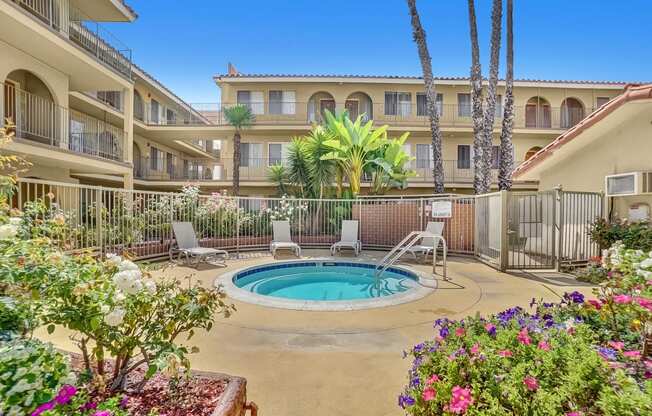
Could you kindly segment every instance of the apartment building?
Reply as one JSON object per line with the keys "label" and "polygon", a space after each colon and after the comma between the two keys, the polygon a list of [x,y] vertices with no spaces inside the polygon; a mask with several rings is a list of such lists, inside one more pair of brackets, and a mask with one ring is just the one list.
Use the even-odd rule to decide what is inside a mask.
{"label": "apartment building", "polygon": [[[269,165],[286,164],[287,150],[292,137],[308,134],[312,124],[321,121],[325,109],[337,111],[347,110],[352,117],[362,115],[379,125],[388,124],[391,137],[411,132],[405,150],[415,158],[410,166],[418,175],[410,179],[407,194],[432,193],[432,166],[429,129],[422,81],[419,77],[331,75],[283,75],[243,74],[230,64],[228,73],[214,77],[222,102],[196,105],[183,100],[132,61],[130,49],[104,29],[103,22],[133,23],[137,16],[122,0],[0,0],[0,78],[1,88],[0,115],[11,123],[17,139],[2,151],[24,155],[32,165],[23,176],[60,181],[157,190],[175,190],[190,182],[199,183],[206,192],[231,188],[234,128],[225,120],[223,109],[240,104],[249,106],[256,117],[252,126],[243,132],[240,165],[241,193],[245,195],[273,195],[277,191],[268,178]],[[588,114],[622,92],[626,84],[615,82],[520,80],[515,83],[516,116],[514,133],[515,161],[526,160]],[[438,78],[437,101],[443,136],[445,182],[448,191],[463,193],[472,190],[473,166],[471,107],[468,78]],[[522,180],[514,184],[519,189],[536,189],[536,181]],[[497,109],[495,142],[497,146],[502,113],[502,103]],[[500,103],[505,85],[499,84]],[[494,167],[499,162],[495,148]]]}
{"label": "apartment building", "polygon": [[122,0],[0,0],[0,78],[2,97],[0,104],[1,123],[9,122],[16,139],[3,151],[23,155],[32,165],[22,176],[58,181],[142,188],[178,188],[190,179],[213,177],[209,168],[218,158],[210,140],[182,140],[176,136],[159,137],[154,130],[160,126],[189,124],[198,125],[210,123],[204,117],[154,78],[132,62],[130,49],[104,29],[103,22],[134,22],[136,15]]}

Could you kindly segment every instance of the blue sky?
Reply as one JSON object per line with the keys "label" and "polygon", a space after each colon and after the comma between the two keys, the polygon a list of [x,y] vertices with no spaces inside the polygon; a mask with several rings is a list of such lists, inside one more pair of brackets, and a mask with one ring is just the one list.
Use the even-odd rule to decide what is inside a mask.
{"label": "blue sky", "polygon": [[[330,0],[326,1],[254,0],[219,1],[211,0],[126,0],[140,15],[134,24],[108,24],[108,29],[132,50],[135,62],[189,102],[218,102],[220,92],[211,79],[213,75],[226,72],[227,62],[233,62],[242,73],[304,73],[421,75],[420,63],[412,37],[406,2],[402,0]],[[652,81],[652,25],[648,22],[652,11],[652,2],[648,0],[515,0],[515,76],[519,78]],[[434,73],[441,76],[468,76],[470,58],[466,0],[417,0],[422,20],[427,33]],[[483,70],[486,75],[489,40],[491,0],[476,0]]]}

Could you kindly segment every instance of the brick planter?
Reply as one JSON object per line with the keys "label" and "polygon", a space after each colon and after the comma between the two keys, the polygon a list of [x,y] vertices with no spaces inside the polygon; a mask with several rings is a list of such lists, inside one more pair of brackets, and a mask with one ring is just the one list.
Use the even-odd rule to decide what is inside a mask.
{"label": "brick planter", "polygon": [[251,416],[257,416],[257,407],[255,403],[251,402],[247,402],[246,383],[246,379],[239,377],[216,373],[195,371],[194,374],[202,377],[211,378],[228,379],[228,383],[217,404],[211,416],[246,416],[248,409]]}

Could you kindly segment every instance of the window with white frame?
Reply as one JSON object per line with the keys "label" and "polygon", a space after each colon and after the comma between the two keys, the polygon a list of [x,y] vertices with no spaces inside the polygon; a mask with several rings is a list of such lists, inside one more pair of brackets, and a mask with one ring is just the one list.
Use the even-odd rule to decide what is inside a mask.
{"label": "window with white frame", "polygon": [[471,117],[472,112],[471,93],[457,93],[458,103],[458,117]]}
{"label": "window with white frame", "polygon": [[262,143],[240,143],[240,167],[262,167],[262,149],[263,151]]}
{"label": "window with white frame", "polygon": [[[417,93],[416,97],[417,101],[417,116],[427,116],[427,97],[425,93]],[[435,106],[438,114],[440,117],[443,113],[443,93],[437,93],[436,97]]]}
{"label": "window with white frame", "polygon": [[158,124],[159,122],[159,116],[160,106],[157,100],[152,99],[150,105],[150,120],[152,124]]}
{"label": "window with white frame", "polygon": [[395,92],[385,91],[385,115],[404,116],[409,116],[411,113],[411,93],[407,92]]}
{"label": "window with white frame", "polygon": [[268,143],[268,166],[272,166],[280,164],[286,164],[284,163],[287,158],[287,150],[289,143]]}
{"label": "window with white frame", "polygon": [[244,105],[248,107],[254,115],[259,115],[264,114],[264,106],[263,91],[253,91],[243,90],[241,91],[237,91],[237,105]]}
{"label": "window with white frame", "polygon": [[269,114],[286,115],[294,115],[296,112],[296,95],[294,91],[269,90]]}

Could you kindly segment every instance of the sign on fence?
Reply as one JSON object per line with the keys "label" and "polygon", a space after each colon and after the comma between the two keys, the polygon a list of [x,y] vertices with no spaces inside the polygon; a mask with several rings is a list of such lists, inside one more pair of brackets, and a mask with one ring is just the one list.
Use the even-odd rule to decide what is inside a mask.
{"label": "sign on fence", "polygon": [[432,204],[432,218],[452,218],[452,201],[434,201]]}

